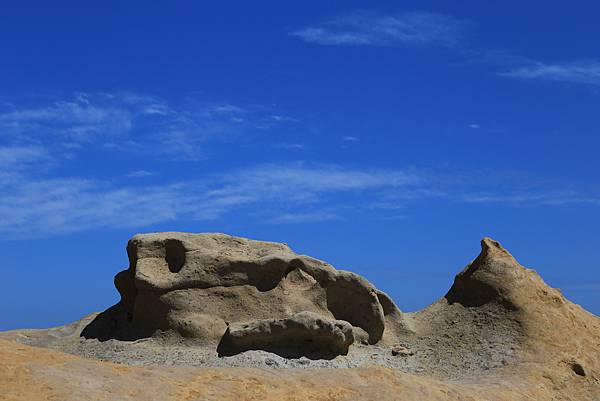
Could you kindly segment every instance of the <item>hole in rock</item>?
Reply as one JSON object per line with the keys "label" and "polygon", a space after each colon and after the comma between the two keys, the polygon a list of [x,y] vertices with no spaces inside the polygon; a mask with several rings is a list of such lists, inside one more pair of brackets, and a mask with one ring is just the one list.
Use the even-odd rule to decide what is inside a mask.
{"label": "hole in rock", "polygon": [[576,362],[572,362],[574,363],[571,363],[571,368],[574,373],[579,376],[585,377],[586,375],[585,371],[582,365]]}
{"label": "hole in rock", "polygon": [[170,239],[165,242],[165,259],[171,272],[176,273],[180,271],[185,263],[186,259],[186,252],[185,248],[181,242],[177,240]]}

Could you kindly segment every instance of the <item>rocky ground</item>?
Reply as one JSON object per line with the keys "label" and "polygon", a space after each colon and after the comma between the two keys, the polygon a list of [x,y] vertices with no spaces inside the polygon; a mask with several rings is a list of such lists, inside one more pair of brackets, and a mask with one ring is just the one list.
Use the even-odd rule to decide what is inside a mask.
{"label": "rocky ground", "polygon": [[[467,310],[458,305],[453,316],[444,309],[445,319],[441,336],[407,335],[392,345],[378,345],[354,344],[347,355],[340,355],[333,359],[285,358],[274,353],[258,350],[252,350],[231,356],[219,356],[214,346],[207,346],[201,342],[165,332],[152,337],[131,341],[86,339],[80,335],[82,328],[93,319],[93,315],[71,325],[49,330],[22,330],[0,334],[0,338],[9,339],[25,344],[48,348],[88,358],[130,365],[145,366],[234,367],[273,368],[351,368],[377,365],[410,373],[426,374],[447,378],[459,378],[484,372],[518,362],[520,345],[515,339],[520,335],[518,325],[512,321],[499,328],[497,322],[481,320],[482,314]],[[425,325],[434,320],[440,305],[434,304],[428,308],[427,313],[406,314],[407,319]],[[476,329],[465,332],[467,325]]]}
{"label": "rocky ground", "polygon": [[[523,268],[495,240],[483,239],[481,254],[458,275],[446,296],[417,313],[401,313],[392,301],[362,278],[310,258],[296,256],[285,245],[257,242],[219,235],[195,236],[168,233],[134,240],[136,249],[129,246],[131,267],[116,280],[123,300],[102,314],[93,314],[71,325],[45,330],[19,330],[0,334],[0,400],[142,399],[205,400],[263,399],[318,400],[430,400],[600,400],[600,319],[565,299],[558,290],[548,287],[534,271]],[[219,351],[228,335],[252,348],[224,354]],[[275,298],[279,304],[268,306],[265,315],[257,308],[264,299]],[[177,252],[177,258],[169,254],[169,246]],[[183,242],[173,247],[173,238]]]}

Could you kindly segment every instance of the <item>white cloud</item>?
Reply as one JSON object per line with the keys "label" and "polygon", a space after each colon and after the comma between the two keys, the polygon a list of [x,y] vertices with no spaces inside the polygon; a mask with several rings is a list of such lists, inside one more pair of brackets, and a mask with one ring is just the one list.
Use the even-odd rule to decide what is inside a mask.
{"label": "white cloud", "polygon": [[[139,228],[165,222],[219,219],[233,213],[254,217],[265,223],[307,223],[345,218],[345,214],[360,211],[379,216],[410,215],[408,204],[426,199],[485,204],[494,203],[511,206],[533,205],[556,206],[570,204],[600,205],[600,197],[592,195],[587,190],[558,192],[559,184],[539,188],[516,188],[514,183],[527,181],[505,175],[504,182],[490,180],[503,175],[497,172],[463,173],[451,172],[443,176],[412,169],[373,169],[299,163],[251,165],[244,169],[224,171],[215,176],[192,168],[193,179],[169,179],[166,173],[142,180],[127,179],[153,176],[155,172],[140,169],[104,180],[83,176],[56,176],[60,170],[46,169],[65,160],[68,154],[97,151],[96,157],[109,150],[142,153],[142,157],[168,154],[171,160],[198,160],[207,141],[234,137],[250,127],[263,130],[266,125],[290,120],[273,118],[273,110],[262,107],[242,107],[227,103],[167,102],[158,98],[131,94],[93,94],[77,93],[67,100],[56,100],[35,106],[21,107],[13,103],[0,105],[0,133],[6,144],[0,148],[0,232],[5,236],[39,236],[109,227]],[[103,127],[111,127],[113,117],[118,121],[114,131],[104,132]],[[304,145],[291,143],[278,146],[299,149]],[[144,164],[128,164],[132,169],[151,165],[145,159]],[[348,136],[343,140],[352,141],[359,138]],[[156,165],[152,170],[160,171],[161,165]]]}
{"label": "white cloud", "polygon": [[57,148],[58,143],[68,143],[73,151],[93,147],[106,147],[126,152],[188,160],[197,160],[206,156],[205,146],[208,142],[225,141],[233,138],[249,136],[252,132],[268,130],[286,122],[295,120],[282,114],[273,115],[273,108],[255,105],[246,107],[222,102],[204,102],[190,97],[169,102],[161,98],[131,93],[78,93],[65,98],[35,98],[0,105],[0,136],[15,138],[29,138],[50,148]]}
{"label": "white cloud", "polygon": [[130,131],[133,125],[134,110],[117,105],[99,104],[92,104],[88,98],[83,99],[79,93],[73,101],[56,101],[51,104],[38,107],[17,109],[0,113],[0,126],[12,130],[21,132],[26,131],[44,132],[73,138],[81,140],[87,140],[100,135],[117,135],[124,134]]}
{"label": "white cloud", "polygon": [[507,72],[500,74],[501,76],[529,80],[537,80],[584,84],[595,85],[600,85],[600,61],[581,61],[577,62],[550,64],[537,62],[514,68]]}
{"label": "white cloud", "polygon": [[282,149],[295,149],[300,150],[305,148],[306,147],[304,144],[294,143],[279,143],[281,144],[276,144],[275,147]]}
{"label": "white cloud", "polygon": [[345,141],[354,142],[360,140],[356,137],[354,136],[345,136],[341,138]]}
{"label": "white cloud", "polygon": [[282,115],[271,115],[270,118],[278,122],[297,122],[298,120],[294,118],[288,116]]}
{"label": "white cloud", "polygon": [[40,146],[0,146],[0,170],[19,170],[32,163],[38,162],[48,157],[47,150]]}
{"label": "white cloud", "polygon": [[292,224],[311,223],[318,222],[336,220],[340,218],[336,214],[324,212],[308,212],[306,213],[285,213],[281,215],[274,217],[271,221],[271,223],[282,224]]}
{"label": "white cloud", "polygon": [[43,166],[47,167],[51,159],[46,149],[38,145],[29,145],[23,146],[16,145],[12,146],[0,146],[0,191],[2,190],[2,186],[6,185],[12,181],[19,180],[22,172],[29,169],[36,170]]}
{"label": "white cloud", "polygon": [[334,191],[346,191],[372,189],[387,187],[401,187],[418,184],[421,179],[417,174],[400,170],[360,170],[344,169],[338,166],[313,167],[295,166],[265,165],[243,172],[225,176],[224,183],[232,184],[218,191],[250,192],[255,191],[264,192],[264,196],[270,193],[279,194],[283,193],[291,197],[303,197],[303,193],[312,195],[323,192]]}
{"label": "white cloud", "polygon": [[180,210],[185,212],[185,202],[178,201],[177,196],[179,188],[175,185],[160,187],[138,188],[112,188],[96,181],[76,179],[48,179],[14,183],[6,189],[11,191],[0,199],[0,231],[17,235],[34,236],[85,230],[103,227],[121,227],[142,226],[176,218]]}
{"label": "white cloud", "polygon": [[320,167],[269,165],[236,171],[224,175],[203,177],[202,181],[189,181],[149,186],[127,185],[117,185],[95,180],[73,179],[39,179],[23,176],[18,180],[0,183],[0,190],[7,195],[0,198],[0,232],[22,235],[46,235],[52,233],[77,231],[105,227],[141,227],[182,218],[201,220],[216,219],[227,213],[244,209],[267,210],[273,215],[265,220],[284,223],[333,219],[333,213],[300,211],[307,205],[325,205],[329,199],[337,194],[348,193],[371,196],[378,191],[388,188],[398,189],[416,183],[416,176],[400,171],[372,171],[346,170],[336,166]]}
{"label": "white cloud", "polygon": [[175,112],[166,105],[162,104],[154,104],[152,103],[147,105],[143,108],[143,113],[149,115],[155,115],[166,116],[171,114]]}
{"label": "white cloud", "polygon": [[475,123],[471,123],[473,124],[469,124],[468,127],[472,129],[479,129],[480,127],[480,125]]}
{"label": "white cloud", "polygon": [[208,110],[210,112],[228,114],[242,114],[246,111],[241,108],[237,106],[229,104],[218,104],[220,105],[215,105],[210,107]]}
{"label": "white cloud", "polygon": [[[274,164],[249,167],[223,174],[199,176],[194,180],[148,185],[127,181],[123,183],[79,178],[41,178],[21,172],[14,180],[0,180],[0,232],[5,238],[17,236],[42,236],[107,227],[141,228],[164,222],[219,219],[233,213],[257,217],[259,221],[272,224],[303,223],[341,219],[348,213],[371,213],[381,218],[393,216],[409,217],[410,211],[407,205],[427,199],[446,201],[487,204],[492,203],[510,206],[555,206],[583,203],[600,206],[600,197],[574,191],[553,192],[540,189],[535,193],[522,191],[489,179],[478,183],[476,175],[461,174],[453,180],[445,176],[436,176],[413,170],[384,170],[346,169],[339,166],[321,166],[298,164]],[[5,158],[9,161],[26,160],[31,156]]]}
{"label": "white cloud", "polygon": [[423,12],[412,12],[395,15],[386,15],[369,12],[356,12],[317,25],[306,27],[290,34],[305,41],[325,45],[370,45],[381,46],[400,45],[421,46],[428,45],[453,46],[459,43],[464,35],[466,23],[449,16]]}
{"label": "white cloud", "polygon": [[154,173],[146,170],[135,170],[137,171],[133,171],[127,174],[128,177],[133,178],[141,178],[153,176],[155,175]]}
{"label": "white cloud", "polygon": [[173,159],[195,161],[201,159],[201,146],[205,140],[203,136],[196,136],[194,130],[172,130],[164,132],[159,135],[160,140],[161,152],[169,156]]}
{"label": "white cloud", "polygon": [[503,50],[478,50],[472,49],[465,51],[470,55],[470,59],[465,64],[471,64],[482,63],[500,67],[505,71],[494,74],[502,77],[533,81],[559,82],[564,83],[594,85],[592,86],[600,85],[600,60],[594,59],[589,59],[575,60],[560,62],[544,62],[516,54]]}
{"label": "white cloud", "polygon": [[504,194],[489,192],[480,193],[476,192],[472,192],[461,195],[461,200],[468,203],[493,203],[520,206],[549,206],[553,205],[556,206],[572,204],[585,204],[600,205],[600,197],[596,196],[582,195],[573,191],[558,192],[554,191],[541,190],[537,192],[515,192]]}

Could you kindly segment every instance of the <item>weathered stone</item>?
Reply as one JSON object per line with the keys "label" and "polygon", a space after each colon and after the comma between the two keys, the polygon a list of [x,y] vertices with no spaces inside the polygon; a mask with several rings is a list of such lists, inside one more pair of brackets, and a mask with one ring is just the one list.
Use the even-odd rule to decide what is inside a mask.
{"label": "weathered stone", "polygon": [[217,343],[224,334],[228,324],[268,319],[285,319],[301,311],[313,312],[326,320],[344,320],[353,325],[360,338],[365,332],[367,342],[373,344],[382,340],[387,323],[391,334],[403,327],[402,314],[389,298],[361,276],[347,271],[337,270],[325,262],[306,256],[295,254],[286,244],[258,241],[218,234],[159,233],[138,235],[130,240],[127,247],[130,263],[129,268],[116,276],[115,284],[121,295],[121,302],[97,318],[83,334],[88,337],[117,338],[135,338],[149,336],[159,330],[172,331],[207,342]]}
{"label": "weathered stone", "polygon": [[327,319],[315,313],[304,311],[295,314],[289,318],[260,320],[244,324],[240,323],[230,325],[221,342],[218,350],[221,355],[231,355],[250,350],[263,350],[273,352],[285,357],[297,358],[303,356],[315,359],[329,359],[339,355],[347,355],[349,346],[354,342],[352,325],[345,321]]}
{"label": "weathered stone", "polygon": [[[284,245],[264,245],[220,235],[203,235],[189,241],[183,233],[143,237],[130,247],[131,269],[117,275],[115,284],[123,296],[121,302],[103,313],[91,315],[69,325],[43,330],[20,330],[0,333],[0,398],[15,400],[54,399],[142,399],[244,399],[253,394],[262,400],[308,399],[389,400],[405,399],[426,400],[559,400],[598,401],[600,392],[600,319],[567,299],[548,285],[532,270],[523,267],[493,239],[483,239],[481,254],[457,276],[449,294],[420,311],[403,315],[388,296],[363,281],[310,258],[287,253]],[[160,325],[170,332],[144,341],[86,341],[79,337],[84,326],[84,335],[104,339],[126,336],[152,335]],[[367,346],[374,331],[366,332],[380,306],[384,319],[384,335],[377,347]],[[218,348],[222,356],[251,349],[274,351],[281,355],[252,352],[223,359],[214,352],[216,344],[184,340],[173,332],[196,339],[222,338]],[[240,256],[246,243],[255,256]],[[313,361],[295,356],[334,359]],[[138,276],[138,264],[146,277]],[[122,364],[148,365],[152,367],[126,366]],[[370,302],[374,293],[379,305]],[[165,367],[180,364],[186,369]],[[226,244],[214,246],[220,239]]]}

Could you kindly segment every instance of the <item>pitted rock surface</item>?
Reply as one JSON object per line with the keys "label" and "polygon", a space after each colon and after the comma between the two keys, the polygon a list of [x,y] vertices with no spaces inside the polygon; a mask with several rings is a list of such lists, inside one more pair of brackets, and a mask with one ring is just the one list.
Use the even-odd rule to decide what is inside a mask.
{"label": "pitted rock surface", "polygon": [[207,343],[219,343],[229,324],[268,319],[285,319],[301,311],[312,312],[327,320],[343,320],[355,327],[356,337],[371,344],[381,342],[387,323],[391,334],[404,328],[402,314],[388,296],[377,289],[363,277],[347,271],[337,270],[325,262],[306,256],[296,254],[285,244],[252,240],[220,234],[159,233],[134,236],[127,245],[130,267],[116,276],[115,284],[121,296],[121,302],[97,318],[83,333],[86,337],[104,339],[136,339],[150,336],[159,331],[174,331],[185,337],[198,339]]}

